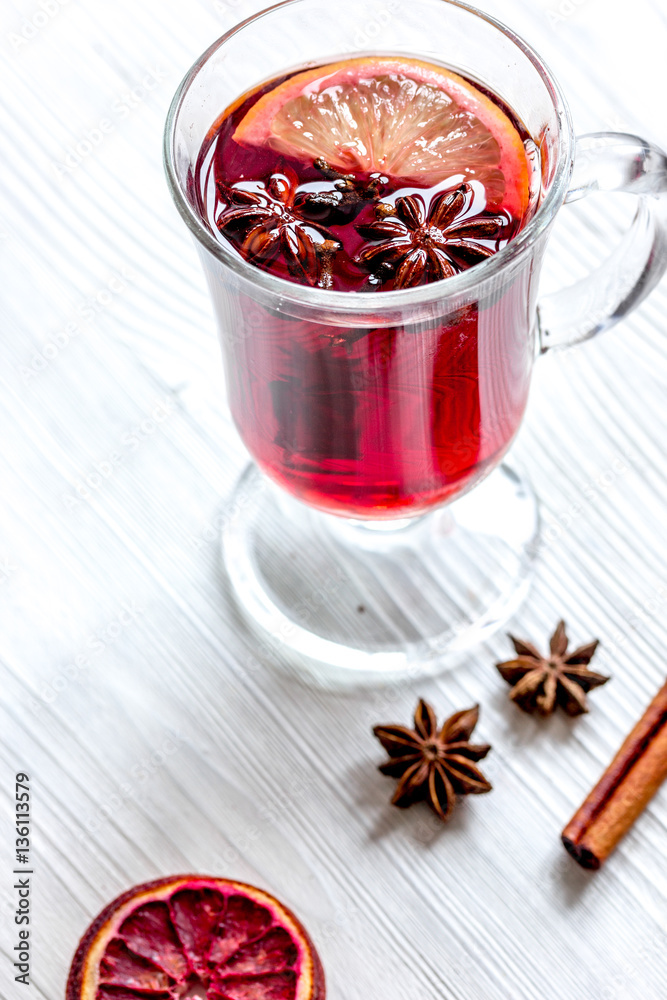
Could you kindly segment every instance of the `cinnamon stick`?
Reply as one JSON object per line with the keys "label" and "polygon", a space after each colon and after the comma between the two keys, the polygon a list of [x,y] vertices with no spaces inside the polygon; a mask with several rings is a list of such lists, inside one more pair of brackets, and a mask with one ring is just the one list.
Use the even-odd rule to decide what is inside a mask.
{"label": "cinnamon stick", "polygon": [[562,832],[562,840],[566,849],[583,868],[598,869],[646,806],[667,775],[667,682],[660,690],[642,717],[627,737],[602,777]]}

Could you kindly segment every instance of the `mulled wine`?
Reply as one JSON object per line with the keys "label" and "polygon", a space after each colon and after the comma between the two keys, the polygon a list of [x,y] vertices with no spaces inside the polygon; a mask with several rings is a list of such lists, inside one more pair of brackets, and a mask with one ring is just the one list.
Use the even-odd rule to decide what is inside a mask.
{"label": "mulled wine", "polygon": [[[245,95],[218,118],[200,152],[193,186],[200,215],[218,241],[258,269],[311,288],[365,296],[400,291],[447,280],[490,259],[514,238],[534,212],[539,199],[539,154],[519,119],[488,90],[446,68],[403,57],[356,58],[286,74]],[[240,328],[225,331],[230,408],[243,439],[258,464],[288,491],[320,509],[358,518],[396,518],[416,514],[469,488],[496,464],[518,428],[526,402],[532,359],[532,305],[524,272],[492,302],[469,298],[447,316],[408,324],[348,327],[300,319],[247,298],[238,315],[227,317]]]}

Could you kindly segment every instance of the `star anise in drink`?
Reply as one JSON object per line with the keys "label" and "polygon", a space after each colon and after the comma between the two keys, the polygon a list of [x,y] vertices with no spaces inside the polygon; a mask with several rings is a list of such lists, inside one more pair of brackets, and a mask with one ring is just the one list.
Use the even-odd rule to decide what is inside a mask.
{"label": "star anise in drink", "polygon": [[333,168],[322,157],[314,160],[314,165],[320,172],[325,181],[330,183],[328,188],[318,184],[316,190],[301,190],[297,196],[295,204],[303,215],[310,220],[328,225],[343,225],[353,220],[364,205],[378,200],[381,189],[388,179],[377,172],[365,180],[356,178],[353,174],[344,174]]}
{"label": "star anise in drink", "polygon": [[267,181],[240,181],[221,192],[227,204],[216,220],[217,228],[237,246],[244,257],[253,264],[266,265],[277,258],[282,258],[290,274],[302,282],[315,286],[331,287],[331,257],[340,247],[339,241],[324,227],[303,217],[295,204],[299,181],[294,169],[286,165],[270,175]]}
{"label": "star anise in drink", "polygon": [[379,202],[378,222],[356,226],[358,233],[371,242],[361,250],[355,261],[381,279],[393,278],[393,288],[398,289],[419,285],[451,276],[493,255],[497,250],[509,221],[506,215],[494,215],[485,211],[475,213],[473,204],[475,197],[471,185],[466,183],[454,190],[437,193],[427,206],[424,196],[416,193],[396,199],[394,215],[384,202]]}
{"label": "star anise in drink", "polygon": [[588,666],[598,646],[598,639],[567,653],[568,641],[565,623],[561,619],[550,641],[550,654],[544,657],[532,643],[509,636],[517,654],[516,658],[496,665],[503,678],[511,685],[510,698],[526,712],[537,710],[541,715],[550,715],[558,704],[571,716],[588,712],[586,695],[590,690],[607,682],[609,678],[590,670]]}
{"label": "star anise in drink", "polygon": [[442,821],[449,819],[458,795],[489,792],[492,787],[474,763],[485,757],[491,746],[470,744],[469,739],[478,720],[479,706],[453,714],[439,729],[434,711],[425,701],[420,700],[414,716],[414,730],[400,725],[375,726],[373,732],[388,753],[390,759],[379,767],[381,773],[400,779],[391,803],[403,809],[419,801],[425,801]]}

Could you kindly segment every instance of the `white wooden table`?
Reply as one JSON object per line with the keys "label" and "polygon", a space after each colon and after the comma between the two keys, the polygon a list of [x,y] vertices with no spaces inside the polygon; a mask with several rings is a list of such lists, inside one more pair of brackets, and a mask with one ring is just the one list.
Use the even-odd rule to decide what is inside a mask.
{"label": "white wooden table", "polygon": [[[543,503],[546,535],[532,594],[511,629],[542,644],[562,614],[576,642],[602,638],[595,665],[614,679],[593,695],[588,717],[540,721],[515,709],[492,664],[511,651],[502,634],[435,681],[356,693],[323,692],[299,683],[262,655],[223,592],[216,521],[246,458],[227,411],[211,307],[190,239],[169,200],[160,159],[161,129],[172,92],[197,55],[227,27],[260,7],[254,0],[113,0],[1,0],[0,368],[0,756],[2,938],[1,997],[61,998],[76,940],[104,902],[135,882],[179,871],[205,871],[256,882],[284,898],[311,929],[326,966],[332,1000],[661,1000],[667,975],[667,788],[663,789],[601,872],[585,874],[563,853],[558,834],[665,676],[667,288],[664,284],[630,321],[578,350],[546,356],[537,367],[528,414],[510,461],[531,478]],[[611,128],[635,131],[667,147],[667,14],[658,0],[623,5],[602,0],[500,0],[482,5],[518,30],[539,50],[565,86],[578,132]],[[441,714],[481,702],[480,740],[495,744],[485,765],[494,793],[464,803],[447,828],[440,828],[424,806],[403,813],[388,806],[392,783],[375,770],[384,755],[369,731],[375,722],[408,721],[419,693],[433,702]],[[629,206],[618,196],[564,211],[544,275],[554,287],[593,263],[627,218]],[[34,816],[31,986],[14,983],[13,786],[16,771],[30,774]]]}

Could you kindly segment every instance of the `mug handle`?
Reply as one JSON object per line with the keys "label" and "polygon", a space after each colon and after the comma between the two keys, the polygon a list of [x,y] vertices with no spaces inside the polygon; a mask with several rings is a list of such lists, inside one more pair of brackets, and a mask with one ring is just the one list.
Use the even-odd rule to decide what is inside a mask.
{"label": "mug handle", "polygon": [[577,138],[572,180],[565,201],[570,203],[597,191],[620,191],[638,195],[639,203],[632,224],[620,243],[602,265],[585,278],[556,292],[543,296],[538,305],[539,348],[542,353],[555,347],[567,347],[581,342],[612,326],[636,307],[653,289],[667,269],[667,199],[657,197],[667,191],[667,155],[654,145],[632,134],[599,132]]}

